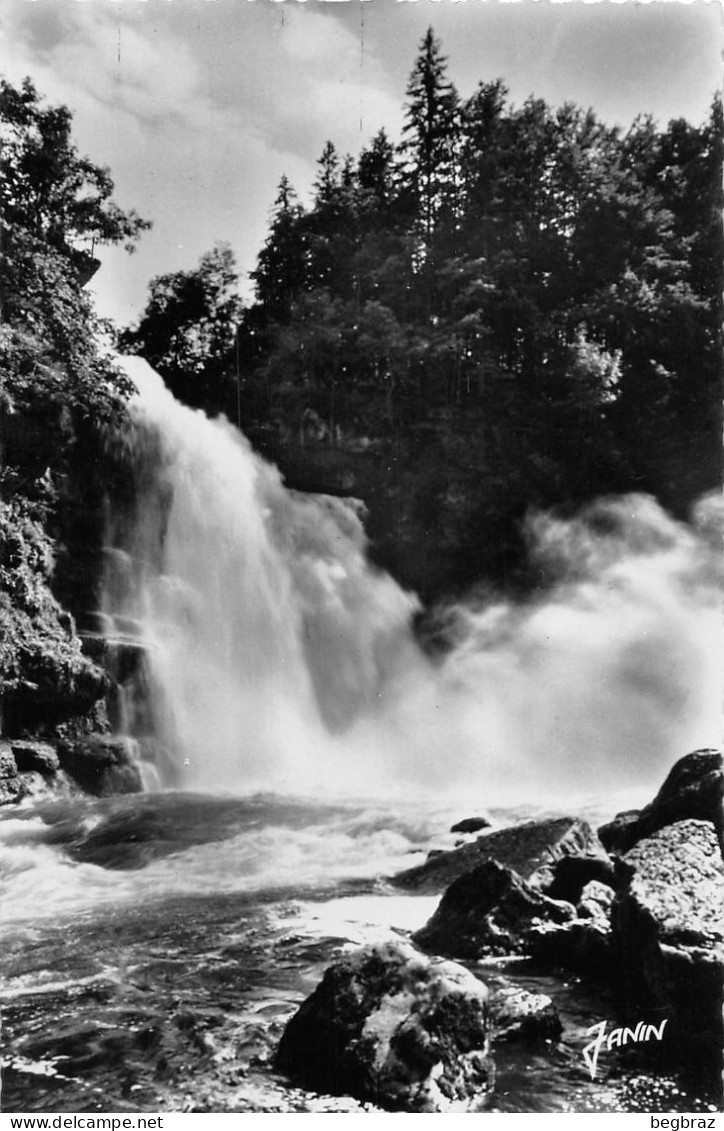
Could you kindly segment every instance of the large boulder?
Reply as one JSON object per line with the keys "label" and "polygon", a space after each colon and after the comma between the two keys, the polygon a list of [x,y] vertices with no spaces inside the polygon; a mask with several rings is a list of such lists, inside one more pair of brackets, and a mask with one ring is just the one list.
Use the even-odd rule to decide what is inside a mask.
{"label": "large boulder", "polygon": [[484,835],[473,842],[451,851],[439,853],[421,865],[398,874],[392,881],[396,886],[424,893],[438,893],[443,891],[454,881],[471,872],[486,860],[495,860],[513,870],[533,887],[544,891],[553,883],[557,861],[568,855],[601,861],[604,866],[609,860],[594,831],[585,821],[571,817],[528,822]]}
{"label": "large boulder", "polygon": [[677,821],[692,819],[710,821],[716,829],[720,847],[724,851],[724,766],[721,752],[714,749],[702,749],[686,755],[674,765],[655,798],[640,811],[629,811],[619,814],[610,822],[599,829],[600,839],[606,848],[616,853],[625,853],[639,841],[660,829]]}
{"label": "large boulder", "polygon": [[133,741],[126,738],[97,734],[71,740],[61,740],[57,746],[61,766],[83,789],[97,796],[105,796],[140,792],[144,788]]}
{"label": "large boulder", "polygon": [[628,880],[614,901],[611,918],[614,956],[626,996],[654,1007],[660,1019],[668,1018],[668,1030],[660,1048],[682,1064],[697,1064],[721,1085],[724,1030],[722,1007],[724,998],[724,869],[716,832],[709,821],[687,820],[668,825],[640,842],[622,858],[621,868]]}
{"label": "large boulder", "polygon": [[486,986],[458,964],[426,958],[407,943],[394,942],[362,949],[345,957],[328,969],[320,985],[289,1021],[277,1051],[275,1067],[301,1085],[320,1092],[352,1095],[387,1108],[419,1113],[470,1112],[481,1109],[492,1086],[492,1067],[489,1057],[488,992]]}
{"label": "large boulder", "polygon": [[412,938],[425,951],[446,956],[474,959],[481,957],[528,953],[531,931],[542,923],[562,924],[575,918],[575,910],[570,904],[550,899],[534,888],[513,871],[494,860],[487,860],[472,871],[456,880],[447,890],[431,919]]}

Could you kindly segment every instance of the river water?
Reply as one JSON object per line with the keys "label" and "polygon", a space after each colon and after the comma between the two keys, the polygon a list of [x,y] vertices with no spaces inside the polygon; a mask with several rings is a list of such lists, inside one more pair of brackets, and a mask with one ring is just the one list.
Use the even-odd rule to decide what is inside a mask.
{"label": "river water", "polygon": [[[135,405],[138,479],[131,502],[110,515],[104,612],[111,636],[133,631],[147,653],[143,679],[125,688],[123,723],[155,761],[144,768],[150,791],[133,797],[38,799],[0,815],[3,910],[4,1111],[364,1111],[350,1097],[315,1097],[291,1088],[272,1071],[271,1056],[285,1022],[341,948],[412,931],[428,920],[437,900],[394,893],[385,879],[451,843],[451,821],[483,812],[499,827],[538,813],[583,813],[595,820],[650,799],[673,762],[690,749],[720,744],[721,711],[720,526],[716,501],[704,501],[694,526],[677,525],[644,496],[602,501],[573,522],[539,517],[529,525],[534,551],[554,584],[523,605],[478,600],[445,609],[445,644],[431,656],[420,647],[411,628],[419,602],[368,564],[359,509],[353,502],[300,496],[285,489],[276,470],[262,463],[233,428],[178,405],[143,362],[125,363],[140,390]],[[601,1065],[598,1080],[589,1081],[580,1055],[587,1026],[615,1014],[615,1004],[578,980],[515,962],[474,968],[490,984],[508,978],[553,996],[564,1022],[564,1040],[557,1047],[501,1047],[492,1111],[691,1111],[705,1108],[707,1096],[688,1093],[686,1081],[650,1073],[634,1049]]]}

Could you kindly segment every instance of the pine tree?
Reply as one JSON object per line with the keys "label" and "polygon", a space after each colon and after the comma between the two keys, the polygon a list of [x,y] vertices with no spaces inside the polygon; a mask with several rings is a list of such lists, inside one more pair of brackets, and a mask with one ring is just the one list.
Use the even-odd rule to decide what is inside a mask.
{"label": "pine tree", "polygon": [[333,143],[328,140],[325,144],[321,155],[317,162],[319,172],[314,185],[315,191],[315,203],[320,206],[328,205],[333,202],[340,187],[340,162],[338,153]]}
{"label": "pine tree", "polygon": [[404,151],[409,161],[407,174],[412,186],[417,213],[425,239],[429,244],[437,222],[443,213],[454,214],[456,210],[459,176],[458,158],[459,142],[459,99],[454,86],[446,76],[446,59],[442,54],[440,43],[429,28],[421,45],[420,52],[407,87],[407,97]]}
{"label": "pine tree", "polygon": [[264,308],[267,320],[287,320],[292,302],[303,287],[306,279],[307,265],[305,250],[307,241],[303,226],[304,210],[289,179],[284,175],[280,180],[273,208],[269,235],[258,257],[256,270],[250,274],[255,284],[258,299]]}

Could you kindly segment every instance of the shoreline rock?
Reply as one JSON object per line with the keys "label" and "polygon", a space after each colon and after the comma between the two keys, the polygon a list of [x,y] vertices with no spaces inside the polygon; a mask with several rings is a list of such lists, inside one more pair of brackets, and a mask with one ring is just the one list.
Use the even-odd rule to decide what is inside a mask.
{"label": "shoreline rock", "polygon": [[550,899],[532,886],[511,869],[494,860],[488,860],[472,871],[456,880],[446,891],[432,918],[412,936],[414,942],[427,952],[454,958],[477,959],[483,957],[528,953],[530,932],[541,923],[565,924],[576,916],[572,905]]}
{"label": "shoreline rock", "polygon": [[708,748],[687,754],[675,763],[654,799],[640,811],[634,810],[618,814],[613,820],[598,830],[601,841],[609,851],[621,854],[628,852],[636,843],[662,828],[685,819],[705,820],[712,823],[717,833],[720,849],[724,854],[724,760],[720,751]]}
{"label": "shoreline rock", "polygon": [[488,988],[460,965],[424,956],[407,943],[393,942],[357,950],[328,968],[321,983],[288,1022],[277,1051],[275,1068],[311,1090],[335,1094],[348,1094],[390,1109],[413,1113],[470,1112],[482,1109],[492,1086],[493,1070],[489,1055]]}
{"label": "shoreline rock", "polygon": [[692,1058],[702,1071],[723,1085],[724,1058],[724,867],[715,830],[709,821],[685,820],[666,826],[641,841],[623,857],[622,867],[628,879],[611,907],[612,951],[623,992],[656,1009],[662,1019],[667,1017],[670,1029],[660,1051],[671,1060]]}
{"label": "shoreline rock", "polygon": [[[596,834],[587,822],[575,817],[564,817],[528,822],[482,835],[473,842],[452,850],[438,853],[421,865],[397,874],[390,880],[394,886],[426,894],[440,893],[456,880],[492,859],[514,871],[532,887],[545,892],[554,881],[558,862],[568,856],[598,862],[595,867],[605,869],[611,867],[610,860]],[[591,878],[599,878],[598,873],[581,880],[581,888]]]}

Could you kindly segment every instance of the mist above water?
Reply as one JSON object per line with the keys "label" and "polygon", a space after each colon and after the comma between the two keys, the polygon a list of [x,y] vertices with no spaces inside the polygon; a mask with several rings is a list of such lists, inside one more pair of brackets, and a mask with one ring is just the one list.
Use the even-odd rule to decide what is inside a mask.
{"label": "mist above water", "polygon": [[675,760],[689,750],[722,741],[721,504],[709,499],[692,526],[677,524],[646,496],[601,500],[571,522],[539,515],[529,522],[532,550],[553,582],[539,598],[517,606],[503,601],[445,609],[449,646],[444,655],[428,656],[415,638],[412,623],[420,602],[366,560],[364,531],[354,502],[292,493],[232,426],[179,405],[146,363],[136,358],[122,362],[140,391],[133,405],[144,483],[132,515],[114,517],[106,611],[138,622],[149,655],[149,690],[155,734],[169,754],[161,780],[180,788],[249,793],[258,790],[387,797],[464,797],[466,805],[536,804],[615,795],[646,801]]}

